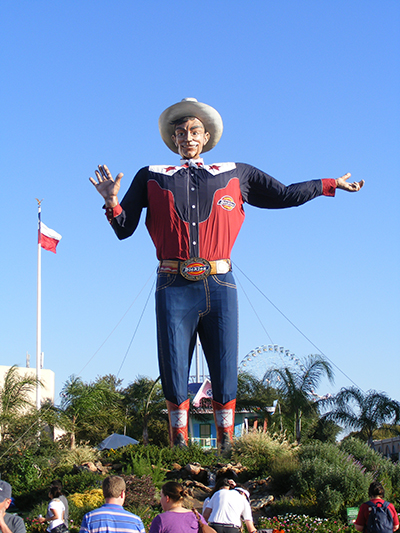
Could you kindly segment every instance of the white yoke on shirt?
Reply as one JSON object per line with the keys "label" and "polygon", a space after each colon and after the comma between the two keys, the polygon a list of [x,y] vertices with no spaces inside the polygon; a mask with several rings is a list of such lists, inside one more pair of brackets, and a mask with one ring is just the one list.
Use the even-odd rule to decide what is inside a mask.
{"label": "white yoke on shirt", "polygon": [[252,521],[252,516],[250,504],[245,497],[241,495],[238,491],[225,489],[221,489],[215,493],[207,504],[207,508],[212,510],[208,522],[221,524],[232,525],[241,528],[241,519]]}

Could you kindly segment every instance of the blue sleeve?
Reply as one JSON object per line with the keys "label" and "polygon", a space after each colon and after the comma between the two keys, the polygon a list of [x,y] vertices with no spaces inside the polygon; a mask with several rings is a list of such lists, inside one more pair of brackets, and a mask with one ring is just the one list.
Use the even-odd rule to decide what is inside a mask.
{"label": "blue sleeve", "polygon": [[298,206],[303,204],[316,197],[320,196],[323,192],[321,180],[315,180],[297,183],[287,186],[260,170],[247,164],[237,163],[241,192],[244,201],[256,207],[277,209]]}
{"label": "blue sleeve", "polygon": [[136,229],[139,222],[142,209],[147,207],[147,189],[148,167],[143,168],[137,173],[124,197],[120,203],[122,210],[121,214],[120,214],[112,220],[112,226],[116,234],[119,239],[124,239],[132,235]]}

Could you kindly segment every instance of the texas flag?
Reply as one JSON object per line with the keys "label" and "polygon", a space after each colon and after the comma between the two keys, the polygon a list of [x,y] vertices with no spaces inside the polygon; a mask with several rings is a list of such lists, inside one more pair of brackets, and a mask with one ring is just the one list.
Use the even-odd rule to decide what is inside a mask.
{"label": "texas flag", "polygon": [[56,248],[58,243],[62,237],[59,233],[47,227],[44,223],[40,222],[39,237],[39,241],[38,241],[42,248],[49,251],[56,253]]}

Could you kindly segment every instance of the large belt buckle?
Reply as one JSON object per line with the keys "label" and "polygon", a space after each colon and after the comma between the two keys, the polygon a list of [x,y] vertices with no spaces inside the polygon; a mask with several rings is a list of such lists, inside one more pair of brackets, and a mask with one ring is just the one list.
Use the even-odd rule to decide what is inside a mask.
{"label": "large belt buckle", "polygon": [[202,258],[194,257],[196,258],[191,258],[185,261],[180,263],[180,273],[185,279],[193,281],[203,280],[209,276],[211,272],[211,264],[206,260]]}

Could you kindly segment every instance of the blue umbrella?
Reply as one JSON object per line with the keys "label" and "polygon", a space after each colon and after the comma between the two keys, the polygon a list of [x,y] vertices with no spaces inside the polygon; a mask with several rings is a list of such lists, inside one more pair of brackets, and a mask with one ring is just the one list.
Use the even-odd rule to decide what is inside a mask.
{"label": "blue umbrella", "polygon": [[102,441],[98,446],[98,450],[111,449],[116,449],[124,446],[138,444],[138,441],[128,436],[123,435],[114,433]]}

